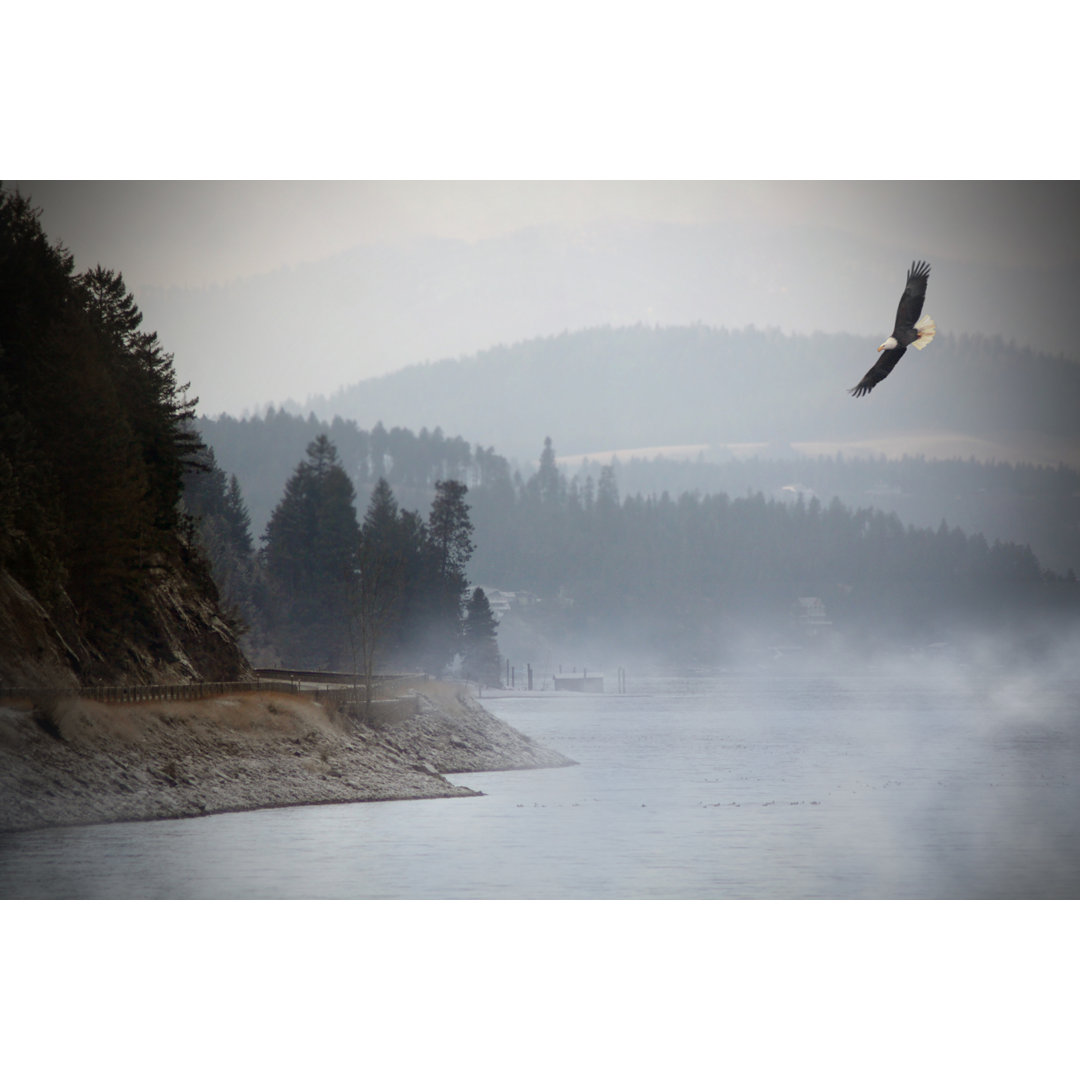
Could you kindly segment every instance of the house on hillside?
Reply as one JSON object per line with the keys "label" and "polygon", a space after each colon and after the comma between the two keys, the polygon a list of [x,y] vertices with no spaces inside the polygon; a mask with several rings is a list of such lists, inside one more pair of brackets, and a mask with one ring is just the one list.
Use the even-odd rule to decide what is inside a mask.
{"label": "house on hillside", "polygon": [[481,586],[487,598],[492,613],[500,619],[514,608],[523,608],[532,605],[537,599],[533,594],[526,591],[508,591],[491,587]]}
{"label": "house on hillside", "polygon": [[510,611],[514,598],[514,593],[486,587],[483,590],[487,598],[491,612],[499,620]]}

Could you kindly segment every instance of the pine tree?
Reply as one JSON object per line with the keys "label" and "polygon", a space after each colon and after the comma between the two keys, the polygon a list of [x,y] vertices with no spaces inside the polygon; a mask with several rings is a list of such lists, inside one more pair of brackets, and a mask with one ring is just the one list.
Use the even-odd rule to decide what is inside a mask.
{"label": "pine tree", "polygon": [[338,462],[336,449],[324,434],[308,445],[307,460],[299,464],[286,484],[284,495],[272,514],[264,538],[263,557],[274,593],[272,622],[289,662],[306,667],[342,666],[348,658],[349,599],[358,543],[354,487]]}
{"label": "pine tree", "polygon": [[177,385],[172,355],[163,351],[156,334],[139,331],[143,316],[120,273],[98,267],[76,278],[88,314],[111,353],[110,361],[133,435],[138,444],[148,478],[148,513],[155,526],[166,531],[177,525],[177,505],[182,493],[184,471],[197,465],[203,445],[192,425],[198,400],[185,398],[190,384]]}
{"label": "pine tree", "polygon": [[501,685],[500,660],[497,642],[497,622],[491,610],[489,602],[482,588],[476,587],[469,600],[463,630],[463,672],[466,678],[494,687]]}
{"label": "pine tree", "polygon": [[223,500],[223,516],[228,526],[230,540],[235,550],[247,556],[251,556],[254,550],[252,537],[250,516],[242,494],[237,476],[232,473]]}
{"label": "pine tree", "polygon": [[454,480],[440,480],[435,483],[436,493],[429,516],[428,527],[431,545],[435,555],[439,576],[448,581],[464,584],[464,571],[474,547],[471,537],[473,529],[469,516],[469,509],[464,500],[468,490],[466,485]]}
{"label": "pine tree", "polygon": [[397,503],[387,480],[381,476],[376,484],[360,530],[357,566],[353,579],[351,603],[356,622],[360,665],[365,681],[365,710],[370,712],[376,662],[394,642],[396,630],[401,620],[401,608],[406,585],[406,553],[401,520]]}
{"label": "pine tree", "polygon": [[566,494],[565,480],[556,463],[556,457],[551,438],[547,436],[545,440],[539,463],[539,468],[535,478],[541,502],[549,506],[554,506],[563,502]]}
{"label": "pine tree", "polygon": [[409,670],[425,670],[424,642],[430,614],[433,608],[432,598],[437,595],[436,580],[430,551],[427,525],[418,512],[401,511],[399,520],[400,540],[403,562],[402,571],[405,583],[400,606],[400,619],[396,633],[395,650],[399,664]]}
{"label": "pine tree", "polygon": [[217,587],[225,613],[238,633],[248,632],[259,642],[264,638],[260,598],[261,591],[260,570],[255,560],[250,531],[250,521],[236,475],[226,481],[225,473],[218,467],[213,449],[205,448],[195,466],[189,468],[184,475],[183,508],[189,519],[189,525],[209,565],[210,573]]}
{"label": "pine tree", "polygon": [[425,587],[426,619],[421,635],[422,642],[420,650],[424,669],[436,675],[453,660],[460,643],[463,598],[467,587],[465,569],[474,547],[471,537],[473,529],[465,499],[468,489],[465,484],[452,480],[440,480],[435,484],[436,494],[429,515],[427,530]]}

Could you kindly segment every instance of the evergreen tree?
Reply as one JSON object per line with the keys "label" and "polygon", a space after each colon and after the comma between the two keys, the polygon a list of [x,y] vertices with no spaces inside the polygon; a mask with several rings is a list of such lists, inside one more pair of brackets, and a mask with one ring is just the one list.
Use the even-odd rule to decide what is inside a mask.
{"label": "evergreen tree", "polygon": [[156,334],[139,331],[143,317],[119,273],[99,266],[76,279],[83,294],[86,309],[104,341],[109,344],[120,393],[125,402],[133,433],[139,446],[148,478],[147,497],[150,501],[149,513],[156,526],[167,530],[177,524],[177,505],[182,492],[184,468],[197,467],[202,442],[191,426],[198,400],[185,398],[190,384],[177,385],[171,354],[163,351]]}
{"label": "evergreen tree", "polygon": [[242,494],[237,476],[232,473],[223,500],[222,514],[228,527],[229,537],[234,549],[246,556],[251,556],[254,550],[250,517]]}
{"label": "evergreen tree", "polygon": [[401,621],[406,582],[407,550],[405,532],[395,497],[387,480],[381,476],[376,484],[360,530],[357,569],[354,577],[352,601],[361,671],[365,680],[365,709],[370,711],[376,661],[396,644],[396,632]]}
{"label": "evergreen tree", "polygon": [[436,495],[430,511],[428,524],[429,536],[439,577],[463,590],[465,581],[465,568],[474,549],[472,538],[473,526],[469,517],[469,509],[464,500],[468,490],[466,485],[454,480],[440,480],[435,483]]}
{"label": "evergreen tree", "polygon": [[482,588],[476,587],[469,599],[463,629],[463,672],[466,678],[474,680],[484,685],[498,687],[501,683],[501,664],[497,642],[497,622],[491,610],[489,602]]}
{"label": "evergreen tree", "polygon": [[338,462],[336,449],[324,434],[308,445],[307,460],[298,465],[286,485],[284,495],[272,515],[264,537],[263,557],[274,594],[272,624],[289,663],[304,667],[342,667],[349,659],[349,601],[358,543],[354,487]]}
{"label": "evergreen tree", "polygon": [[541,502],[550,506],[562,503],[565,497],[566,489],[566,484],[564,476],[558,468],[552,441],[549,435],[545,438],[544,445],[540,458],[538,471],[535,477],[537,489]]}
{"label": "evergreen tree", "polygon": [[264,584],[261,571],[255,560],[246,507],[235,474],[227,482],[211,448],[204,448],[197,462],[184,473],[184,491],[182,503],[197,541],[209,564],[210,573],[217,587],[225,613],[238,633],[248,633],[245,648],[250,652],[262,652],[266,646],[262,614]]}
{"label": "evergreen tree", "polygon": [[452,662],[460,644],[462,605],[467,585],[465,569],[474,547],[471,537],[473,530],[465,497],[468,490],[465,484],[449,479],[435,482],[436,495],[430,510],[427,528],[425,591],[426,621],[421,631],[421,656],[425,670],[437,674],[448,664]]}
{"label": "evergreen tree", "polygon": [[602,468],[598,482],[596,499],[599,505],[604,507],[604,512],[610,516],[617,512],[619,505],[618,487],[613,466],[607,465]]}
{"label": "evergreen tree", "polygon": [[430,551],[427,525],[418,512],[402,510],[399,519],[404,585],[400,608],[400,618],[395,644],[398,663],[407,670],[426,670],[426,641],[430,615],[434,607],[433,597],[437,596],[436,579]]}

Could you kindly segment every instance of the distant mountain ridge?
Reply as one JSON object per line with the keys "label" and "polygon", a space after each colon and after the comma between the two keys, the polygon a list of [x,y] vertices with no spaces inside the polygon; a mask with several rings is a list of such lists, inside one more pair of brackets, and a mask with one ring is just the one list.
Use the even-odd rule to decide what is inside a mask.
{"label": "distant mountain ridge", "polygon": [[329,258],[208,289],[137,289],[140,307],[176,355],[179,372],[208,396],[211,384],[223,405],[204,395],[204,409],[237,413],[291,397],[302,403],[309,394],[327,397],[352,381],[347,373],[392,372],[411,364],[471,355],[487,348],[602,325],[693,325],[776,328],[786,333],[839,332],[877,336],[874,347],[887,335],[908,264],[915,258],[927,258],[933,266],[927,309],[944,332],[985,334],[1054,354],[1075,348],[1068,336],[1080,283],[1080,265],[1047,270],[961,264],[929,251],[902,250],[827,228],[781,228],[731,222],[707,226],[623,222],[583,228],[541,226],[473,243],[431,238],[356,248]]}
{"label": "distant mountain ridge", "polygon": [[309,399],[306,409],[327,420],[336,415],[365,426],[441,427],[508,456],[531,460],[548,434],[563,455],[582,455],[617,447],[758,443],[782,449],[797,443],[831,445],[934,434],[999,448],[1001,459],[1078,463],[1076,416],[1080,415],[1080,365],[993,338],[940,332],[930,348],[905,355],[891,377],[858,402],[845,393],[874,362],[877,341],[849,334],[788,335],[775,330],[725,330],[701,325],[602,327],[496,347],[467,358],[417,365],[348,387],[331,396]]}

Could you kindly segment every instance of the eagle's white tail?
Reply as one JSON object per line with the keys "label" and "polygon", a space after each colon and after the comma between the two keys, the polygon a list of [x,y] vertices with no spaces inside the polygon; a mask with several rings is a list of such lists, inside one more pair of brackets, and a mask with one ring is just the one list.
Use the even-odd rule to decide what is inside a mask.
{"label": "eagle's white tail", "polygon": [[913,328],[919,331],[919,338],[912,343],[913,347],[920,350],[925,348],[933,339],[936,333],[936,326],[932,318],[928,315],[925,315],[915,323]]}

